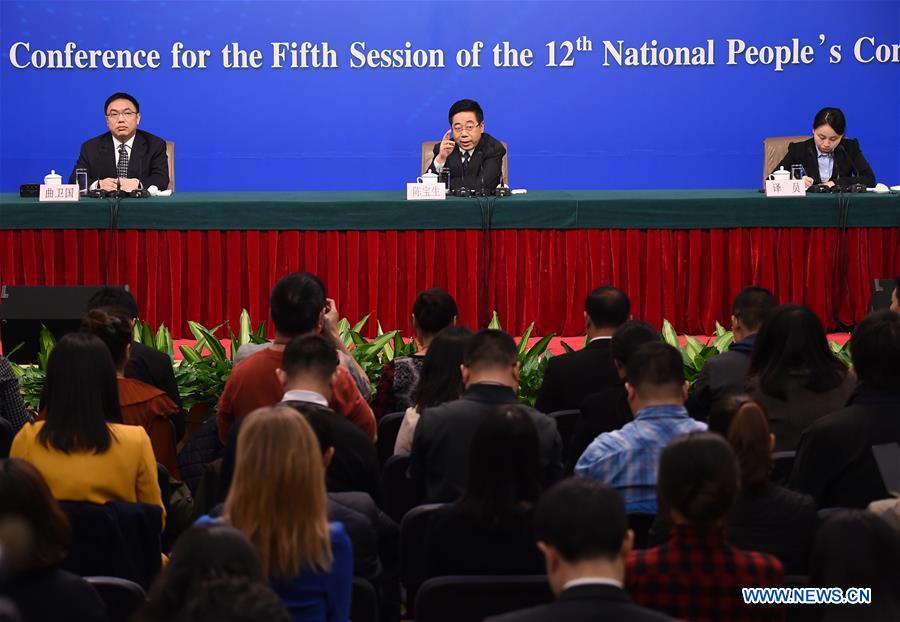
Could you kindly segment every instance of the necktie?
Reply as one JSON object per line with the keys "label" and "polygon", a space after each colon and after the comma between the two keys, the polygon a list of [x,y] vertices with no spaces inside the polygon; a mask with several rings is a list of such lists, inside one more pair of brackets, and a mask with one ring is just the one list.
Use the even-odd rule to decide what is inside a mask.
{"label": "necktie", "polygon": [[470,153],[468,152],[464,152],[462,158],[462,162],[464,175],[466,175],[467,174],[467,170],[470,158]]}
{"label": "necktie", "polygon": [[127,150],[124,144],[121,144],[119,148],[119,155],[117,167],[117,173],[118,177],[123,178],[127,178],[128,174],[128,155]]}

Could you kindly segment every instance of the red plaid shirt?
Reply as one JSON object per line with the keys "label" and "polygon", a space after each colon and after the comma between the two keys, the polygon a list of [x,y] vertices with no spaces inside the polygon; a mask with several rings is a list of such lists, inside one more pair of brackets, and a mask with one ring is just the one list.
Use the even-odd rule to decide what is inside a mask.
{"label": "red plaid shirt", "polygon": [[742,587],[779,587],[783,585],[783,569],[780,560],[769,554],[742,551],[729,545],[723,529],[680,525],[673,528],[670,541],[656,548],[633,551],[627,561],[626,576],[627,591],[637,604],[664,612],[676,618],[692,622],[718,621],[741,622],[784,620],[784,608],[768,605],[745,605],[741,593]]}

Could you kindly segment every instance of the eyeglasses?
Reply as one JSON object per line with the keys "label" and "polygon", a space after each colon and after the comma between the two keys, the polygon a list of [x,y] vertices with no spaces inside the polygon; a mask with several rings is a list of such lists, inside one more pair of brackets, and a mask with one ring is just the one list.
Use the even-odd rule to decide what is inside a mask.
{"label": "eyeglasses", "polygon": [[464,130],[470,132],[481,125],[479,122],[478,124],[471,122],[464,125],[456,124],[451,127],[454,132],[460,132]]}
{"label": "eyeglasses", "polygon": [[114,121],[118,120],[120,116],[126,120],[130,120],[137,112],[130,110],[126,110],[121,112],[117,111],[113,111],[109,112],[106,116],[110,119]]}

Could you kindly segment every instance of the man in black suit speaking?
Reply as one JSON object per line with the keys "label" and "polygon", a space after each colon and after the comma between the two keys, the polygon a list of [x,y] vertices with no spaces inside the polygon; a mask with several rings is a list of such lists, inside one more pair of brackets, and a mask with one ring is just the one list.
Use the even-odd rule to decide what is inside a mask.
{"label": "man in black suit speaking", "polygon": [[451,127],[445,134],[442,140],[434,149],[434,158],[428,170],[439,174],[444,167],[449,168],[451,190],[457,190],[462,188],[492,190],[500,184],[502,180],[502,162],[506,149],[501,142],[484,132],[484,112],[476,100],[464,99],[454,103],[451,107],[448,115]]}
{"label": "man in black suit speaking", "polygon": [[[119,189],[128,192],[139,188],[148,189],[153,186],[162,191],[169,187],[168,161],[165,140],[137,128],[141,119],[139,102],[132,96],[122,92],[111,95],[105,102],[104,111],[109,131],[83,143],[75,169],[83,168],[88,170],[88,181],[90,188],[111,191]],[[69,183],[76,183],[74,169]]]}

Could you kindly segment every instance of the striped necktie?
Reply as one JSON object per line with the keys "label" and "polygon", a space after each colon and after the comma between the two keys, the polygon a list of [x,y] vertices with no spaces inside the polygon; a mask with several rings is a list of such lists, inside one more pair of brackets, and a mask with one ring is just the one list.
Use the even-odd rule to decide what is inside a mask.
{"label": "striped necktie", "polygon": [[127,150],[124,143],[119,146],[119,155],[117,167],[117,175],[121,178],[127,178],[128,174],[128,162],[129,160]]}
{"label": "striped necktie", "polygon": [[464,152],[462,156],[462,162],[464,175],[466,175],[470,159],[470,153],[468,152]]}

